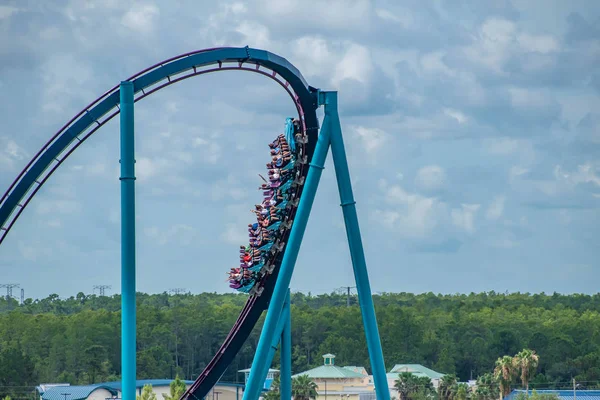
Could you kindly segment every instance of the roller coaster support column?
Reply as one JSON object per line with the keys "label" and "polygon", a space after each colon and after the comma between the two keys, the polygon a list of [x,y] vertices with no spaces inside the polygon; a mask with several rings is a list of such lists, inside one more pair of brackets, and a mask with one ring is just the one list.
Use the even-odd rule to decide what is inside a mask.
{"label": "roller coaster support column", "polygon": [[120,84],[120,164],[121,174],[120,178],[121,184],[121,266],[122,336],[121,340],[122,378],[122,400],[136,400],[136,284],[135,223],[135,189],[134,126],[134,97],[133,82],[125,81]]}
{"label": "roller coaster support column", "polygon": [[289,288],[281,317],[284,321],[284,326],[281,334],[280,359],[280,390],[281,400],[289,400],[292,398],[291,379],[291,316],[290,293]]}
{"label": "roller coaster support column", "polygon": [[277,327],[284,302],[287,295],[293,271],[310,213],[329,147],[330,139],[329,126],[324,121],[311,162],[310,167],[304,186],[279,273],[267,313],[253,361],[243,400],[258,400],[267,372],[262,368],[262,364],[268,361],[269,350],[274,336],[279,334]]}
{"label": "roller coaster support column", "polygon": [[[290,319],[289,306],[290,302],[289,295],[289,288],[288,290],[288,295],[285,300],[283,308],[281,311],[280,316],[276,330],[276,334],[273,338],[267,359],[261,364],[262,371],[260,376],[267,376],[269,369],[271,365],[277,349],[283,336],[285,328],[289,324],[288,320]],[[283,366],[282,366],[280,375],[283,375]],[[284,357],[283,354],[283,346],[282,349],[282,357]],[[283,365],[283,358],[281,358],[281,362]],[[291,361],[290,362],[290,370],[291,368]],[[291,354],[289,359],[291,360]]]}
{"label": "roller coaster support column", "polygon": [[351,256],[365,332],[373,375],[377,400],[389,400],[390,397],[381,345],[371,291],[367,269],[353,193],[337,107],[337,92],[323,92],[325,103],[325,114],[331,128],[331,147],[338,186]]}

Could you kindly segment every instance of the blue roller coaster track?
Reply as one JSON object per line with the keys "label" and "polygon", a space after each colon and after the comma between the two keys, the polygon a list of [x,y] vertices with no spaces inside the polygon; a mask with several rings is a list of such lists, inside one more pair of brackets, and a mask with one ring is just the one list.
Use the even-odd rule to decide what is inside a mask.
{"label": "blue roller coaster track", "polygon": [[[298,70],[285,59],[267,51],[246,48],[215,48],[196,51],[170,58],[140,72],[127,79],[133,83],[136,102],[166,87],[194,76],[223,71],[246,71],[260,74],[274,80],[284,88],[295,104],[306,140],[304,148],[306,159],[305,166],[310,162],[318,134],[317,105],[317,90],[308,85]],[[36,154],[17,177],[0,199],[0,244],[4,241],[9,231],[35,195],[64,160],[102,126],[119,114],[119,86],[116,85],[85,108],[60,129]],[[249,297],[237,320],[219,350],[185,395],[200,399],[204,397],[220,378],[239,351],[268,304],[278,273],[278,267],[285,249],[284,245],[273,256],[274,270],[259,283],[260,289]],[[288,228],[279,239],[284,244],[290,232]],[[294,195],[299,198],[303,187],[299,184]],[[293,219],[294,209],[287,218]],[[307,168],[301,168],[302,174],[306,174]]]}
{"label": "blue roller coaster track", "polygon": [[[288,286],[328,150],[331,145],[354,270],[378,399],[389,399],[384,364],[364,257],[337,108],[337,93],[320,91],[308,85],[298,70],[285,59],[267,51],[249,48],[222,47],[195,51],[165,60],[138,73],[112,88],[86,107],[61,128],[33,157],[0,199],[0,245],[35,195],[64,160],[93,134],[116,115],[121,113],[121,134],[127,129],[133,138],[133,104],[166,87],[194,76],[223,71],[246,71],[260,74],[277,82],[290,96],[298,112],[299,132],[284,132],[297,156],[297,173],[290,190],[287,214],[281,224],[280,232],[270,251],[268,272],[260,277],[239,316],[217,353],[181,399],[203,399],[216,384],[241,348],[264,311],[268,310],[244,399],[257,399],[261,377],[267,370],[261,371],[269,361],[275,337],[282,331],[280,315],[289,314]],[[131,288],[133,312],[123,308],[123,313],[133,324],[131,340],[123,340],[123,361],[133,362],[128,368],[123,367],[123,399],[134,399],[135,394],[125,390],[125,381],[132,383],[135,379],[135,284]],[[289,322],[284,333],[285,341],[286,375],[289,381],[291,361]],[[325,105],[325,119],[320,133],[316,110],[321,105]],[[291,393],[289,382],[282,381],[282,392]],[[125,164],[133,165],[133,148],[130,153]],[[130,124],[129,128],[124,128],[123,120]],[[133,175],[121,179],[135,179]]]}

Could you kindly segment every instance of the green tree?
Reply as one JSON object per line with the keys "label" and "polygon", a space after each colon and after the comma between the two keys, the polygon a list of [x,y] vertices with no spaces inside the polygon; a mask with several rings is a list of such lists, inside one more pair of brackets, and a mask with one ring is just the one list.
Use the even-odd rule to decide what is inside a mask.
{"label": "green tree", "polygon": [[509,356],[504,356],[499,358],[498,358],[495,364],[494,377],[499,384],[500,388],[501,395],[501,399],[507,396],[511,391],[511,385],[513,382],[515,375],[515,371],[513,363],[513,358]]}
{"label": "green tree", "polygon": [[317,389],[318,387],[316,383],[307,375],[301,375],[292,379],[292,395],[294,400],[306,400],[315,399],[318,395]]}
{"label": "green tree", "polygon": [[136,395],[136,400],[156,400],[156,395],[153,391],[152,385],[148,384],[147,384],[143,386],[141,395]]}
{"label": "green tree", "polygon": [[279,400],[281,396],[280,393],[280,377],[276,376],[273,380],[270,387],[268,392],[264,395],[264,399],[267,400]]}
{"label": "green tree", "polygon": [[529,383],[536,371],[539,364],[539,356],[532,350],[528,349],[524,349],[516,355],[513,359],[513,363],[517,373],[520,372],[520,376],[522,383],[526,390],[526,394],[528,395]]}
{"label": "green tree", "polygon": [[444,375],[441,379],[438,388],[439,400],[453,400],[455,397],[457,389],[457,380],[455,374],[450,374],[448,375]]}
{"label": "green tree", "polygon": [[179,375],[176,375],[176,377],[170,384],[170,393],[169,395],[163,394],[163,398],[166,400],[179,400],[186,390],[186,386],[184,381],[180,379]]}
{"label": "green tree", "polygon": [[456,394],[454,398],[457,400],[466,400],[470,397],[471,391],[470,393],[469,386],[465,383],[458,383],[456,386]]}
{"label": "green tree", "polygon": [[476,384],[476,388],[474,392],[474,397],[478,400],[495,400],[499,398],[500,393],[499,389],[498,384],[494,377],[491,373],[486,373],[481,376],[477,378]]}

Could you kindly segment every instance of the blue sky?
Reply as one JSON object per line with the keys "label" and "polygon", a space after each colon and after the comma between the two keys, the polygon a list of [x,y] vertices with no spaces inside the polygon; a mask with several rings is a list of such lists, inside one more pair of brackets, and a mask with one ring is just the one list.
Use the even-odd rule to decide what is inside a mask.
{"label": "blue sky", "polygon": [[[3,191],[44,142],[79,110],[121,80],[156,62],[190,50],[225,45],[265,48],[294,62],[312,86],[340,91],[340,111],[373,291],[442,292],[501,291],[596,292],[600,274],[600,52],[600,4],[596,1],[512,0],[415,1],[305,0],[230,2],[178,1],[168,5],[157,1],[4,1],[0,9],[0,187]],[[250,209],[260,198],[258,174],[266,161],[266,142],[282,131],[285,117],[293,115],[293,105],[275,82],[248,73],[229,73],[198,77],[170,87],[136,104],[137,176],[138,290],[155,293],[181,286],[193,292],[228,292],[225,271],[237,263],[237,246],[246,239],[246,224],[252,220]],[[20,283],[30,297],[91,292],[94,284],[110,284],[118,293],[120,271],[118,149],[118,121],[114,119],[77,150],[50,179],[23,214],[0,248],[0,283]],[[354,284],[332,164],[328,159],[291,285],[293,290],[319,293]]]}

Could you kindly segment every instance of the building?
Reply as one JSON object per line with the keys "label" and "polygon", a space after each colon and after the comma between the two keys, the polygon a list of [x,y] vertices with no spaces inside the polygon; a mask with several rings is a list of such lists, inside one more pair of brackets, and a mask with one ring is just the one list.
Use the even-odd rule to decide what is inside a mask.
{"label": "building", "polygon": [[437,372],[419,364],[396,364],[387,374],[388,385],[391,392],[397,394],[394,388],[395,382],[398,378],[401,373],[405,372],[409,372],[418,377],[428,377],[431,381],[436,391],[441,379],[445,374]]}
{"label": "building", "polygon": [[72,386],[68,384],[47,384],[36,387],[41,400],[105,400],[119,397],[118,391],[109,386],[100,384],[96,385],[76,386]]}
{"label": "building", "polygon": [[[40,400],[96,400],[121,399],[121,381],[109,382],[83,386],[72,386],[68,384],[41,384],[36,389],[40,396]],[[220,382],[206,395],[206,400],[239,400],[242,398],[244,385],[240,384]],[[142,390],[145,385],[151,385],[157,400],[164,400],[163,395],[170,395],[170,389],[171,379],[156,379],[152,380],[136,380],[136,387],[137,395],[141,394]],[[185,380],[186,388],[190,387],[193,381]]]}
{"label": "building", "polygon": [[324,361],[323,365],[316,368],[293,375],[292,379],[301,375],[308,375],[318,386],[317,390],[318,394],[317,400],[334,399],[359,400],[366,400],[375,399],[375,396],[372,376],[369,376],[364,367],[350,366],[340,367],[335,365],[335,355],[326,353],[323,357]]}
{"label": "building", "polygon": [[[536,390],[538,394],[557,394],[560,400],[574,400],[578,399],[583,400],[600,400],[600,390]],[[525,390],[513,390],[509,395],[504,398],[504,400],[515,400],[519,394],[525,394]],[[530,390],[529,393],[531,395],[532,390]]]}
{"label": "building", "polygon": [[[269,368],[265,381],[263,385],[263,390],[269,390],[273,381],[275,377],[279,372],[279,370]],[[250,368],[246,368],[248,369],[238,370],[238,373],[244,373],[245,377],[244,381],[246,385],[250,374]]]}

